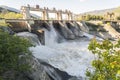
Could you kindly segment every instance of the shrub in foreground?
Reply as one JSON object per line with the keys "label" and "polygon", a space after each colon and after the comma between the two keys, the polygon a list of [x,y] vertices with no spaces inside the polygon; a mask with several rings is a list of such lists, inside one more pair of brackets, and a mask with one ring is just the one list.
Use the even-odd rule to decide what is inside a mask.
{"label": "shrub in foreground", "polygon": [[29,65],[27,64],[19,64],[20,60],[19,62],[20,57],[25,55],[29,57],[31,54],[31,53],[28,48],[28,47],[32,46],[29,42],[28,40],[21,38],[16,36],[10,35],[8,33],[0,31],[0,73],[0,77],[2,77],[1,75],[3,75],[3,73],[10,70],[14,70],[19,72],[20,71],[28,70],[29,69]]}
{"label": "shrub in foreground", "polygon": [[92,66],[94,67],[94,71],[92,72],[91,73],[89,69],[88,71],[87,69],[86,74],[89,78],[89,80],[120,80],[120,40],[115,43],[114,41],[114,43],[108,40],[104,40],[103,42],[97,42],[96,39],[93,39],[90,43],[88,47],[88,48],[93,54],[97,56],[97,58],[96,59],[92,61]]}

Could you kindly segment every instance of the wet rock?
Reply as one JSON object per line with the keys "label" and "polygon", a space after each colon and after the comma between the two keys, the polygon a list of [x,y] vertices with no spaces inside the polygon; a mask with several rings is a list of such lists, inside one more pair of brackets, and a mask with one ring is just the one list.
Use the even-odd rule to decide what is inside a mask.
{"label": "wet rock", "polygon": [[0,26],[0,29],[4,31],[5,32],[7,32],[12,35],[14,34],[14,31],[11,30],[11,28],[2,26]]}
{"label": "wet rock", "polygon": [[51,80],[50,77],[49,77],[44,69],[43,65],[40,63],[38,61],[35,57],[31,56],[33,57],[28,58],[30,59],[26,58],[27,59],[20,58],[24,60],[23,62],[22,60],[20,64],[26,64],[26,63],[30,65],[30,67],[31,67],[29,71],[27,71],[23,72],[25,76],[26,75],[30,80]]}

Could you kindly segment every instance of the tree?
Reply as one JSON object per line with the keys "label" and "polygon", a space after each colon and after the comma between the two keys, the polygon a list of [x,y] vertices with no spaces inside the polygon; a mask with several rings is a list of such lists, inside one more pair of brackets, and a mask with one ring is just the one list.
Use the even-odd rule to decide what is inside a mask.
{"label": "tree", "polygon": [[28,48],[31,46],[32,46],[28,40],[21,38],[17,36],[9,35],[8,33],[4,32],[1,30],[0,31],[0,77],[2,77],[1,75],[5,74],[3,73],[10,70],[21,71],[27,70],[29,69],[29,65],[27,64],[19,64],[21,56],[27,56],[28,59],[29,57],[31,54],[31,53]]}
{"label": "tree", "polygon": [[96,39],[93,39],[90,43],[88,47],[88,48],[93,54],[97,55],[97,59],[93,60],[92,62],[92,66],[93,66],[95,70],[92,72],[91,73],[88,69],[86,73],[86,74],[89,78],[89,80],[120,80],[120,48],[119,50],[120,46],[120,40],[116,43],[110,42],[109,40],[105,40],[102,42],[97,42]]}

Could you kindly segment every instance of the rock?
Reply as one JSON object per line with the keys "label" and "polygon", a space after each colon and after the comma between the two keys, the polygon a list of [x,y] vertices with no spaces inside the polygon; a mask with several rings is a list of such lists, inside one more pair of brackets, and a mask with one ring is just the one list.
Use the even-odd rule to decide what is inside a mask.
{"label": "rock", "polygon": [[[25,61],[23,61],[21,60],[21,63],[20,64],[25,64],[28,63],[30,66],[32,68],[29,71],[24,71],[23,73],[24,73],[24,75],[26,75],[30,80],[52,80],[50,78],[46,72],[43,66],[41,63],[39,63],[39,61],[35,57],[32,56],[32,57],[30,57],[29,59],[27,58],[25,59]],[[22,59],[22,58],[21,58]],[[24,60],[24,59],[23,60]]]}
{"label": "rock", "polygon": [[57,68],[56,68],[49,64],[39,59],[39,61],[44,67],[44,68],[49,76],[53,79],[51,80],[70,80],[68,79],[72,78],[72,76],[65,72],[60,70]]}
{"label": "rock", "polygon": [[0,26],[0,29],[4,31],[5,32],[7,32],[12,35],[15,33],[11,30],[11,28],[3,26]]}
{"label": "rock", "polygon": [[22,57],[20,61],[20,64],[24,64],[28,63],[31,67],[32,68],[28,71],[24,71],[23,74],[28,78],[31,80],[68,80],[73,77],[74,76],[72,76],[67,73],[63,71],[61,71],[57,68],[54,67],[49,64],[48,63],[36,58],[33,56],[29,57],[31,58],[27,58],[23,56]]}
{"label": "rock", "polygon": [[83,80],[83,78],[81,77],[77,78],[79,77],[73,77],[68,80]]}
{"label": "rock", "polygon": [[4,72],[2,75],[3,80],[31,80],[31,79],[22,73],[14,70],[11,70]]}

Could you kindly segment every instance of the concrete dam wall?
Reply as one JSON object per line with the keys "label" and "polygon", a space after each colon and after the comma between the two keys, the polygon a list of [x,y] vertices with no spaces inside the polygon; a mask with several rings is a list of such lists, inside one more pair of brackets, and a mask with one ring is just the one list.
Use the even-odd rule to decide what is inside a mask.
{"label": "concrete dam wall", "polygon": [[51,31],[52,26],[59,35],[59,38],[63,38],[67,40],[72,40],[80,38],[84,36],[83,32],[84,33],[88,33],[91,34],[95,36],[97,36],[104,39],[114,39],[119,38],[120,33],[115,29],[117,28],[114,28],[115,24],[114,26],[112,25],[102,24],[104,25],[98,25],[91,23],[83,21],[79,22],[81,21],[77,22],[79,21],[63,21],[55,20],[51,21],[47,20],[35,20],[31,21],[20,21],[16,22],[12,21],[13,22],[8,22],[11,26],[10,25],[11,29],[15,32],[18,32],[29,31],[38,35],[39,39],[42,44],[45,44],[45,31],[48,30],[46,31]]}

